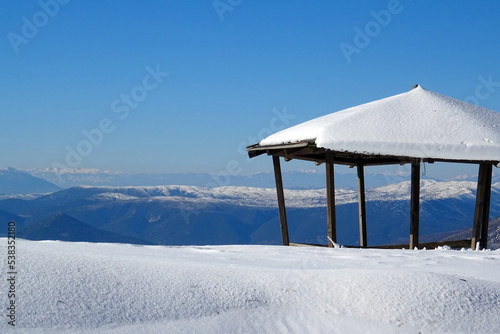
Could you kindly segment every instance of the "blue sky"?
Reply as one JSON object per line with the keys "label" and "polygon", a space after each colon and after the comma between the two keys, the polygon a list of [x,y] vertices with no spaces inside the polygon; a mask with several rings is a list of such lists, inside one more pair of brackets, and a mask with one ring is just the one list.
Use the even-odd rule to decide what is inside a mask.
{"label": "blue sky", "polygon": [[[0,62],[2,69],[0,84],[1,168],[11,166],[22,169],[40,169],[61,166],[121,171],[128,173],[151,172],[216,172],[231,170],[242,174],[271,169],[271,160],[264,157],[248,160],[241,149],[269,132],[352,106],[404,92],[417,83],[428,89],[460,99],[474,100],[481,106],[500,111],[500,19],[500,3],[496,1],[286,1],[214,0],[128,1],[90,1],[66,0],[16,1],[0,2]],[[289,163],[286,168],[314,168],[313,164]]]}

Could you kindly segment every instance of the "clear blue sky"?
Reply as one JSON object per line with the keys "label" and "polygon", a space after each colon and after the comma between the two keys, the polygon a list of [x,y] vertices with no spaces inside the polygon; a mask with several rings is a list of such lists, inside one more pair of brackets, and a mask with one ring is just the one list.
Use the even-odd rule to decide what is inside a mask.
{"label": "clear blue sky", "polygon": [[[53,167],[55,162],[71,167],[117,170],[125,172],[219,172],[229,167],[243,174],[271,168],[271,160],[264,157],[248,160],[240,149],[273,129],[292,125],[345,108],[407,91],[417,82],[427,89],[460,99],[475,97],[481,106],[500,111],[500,82],[500,37],[500,1],[284,1],[245,0],[95,1],[68,0],[10,1],[0,2],[0,114],[1,168],[11,166],[22,169]],[[80,156],[68,160],[68,148]],[[284,111],[295,118],[276,117]],[[89,132],[93,143],[82,132]]]}

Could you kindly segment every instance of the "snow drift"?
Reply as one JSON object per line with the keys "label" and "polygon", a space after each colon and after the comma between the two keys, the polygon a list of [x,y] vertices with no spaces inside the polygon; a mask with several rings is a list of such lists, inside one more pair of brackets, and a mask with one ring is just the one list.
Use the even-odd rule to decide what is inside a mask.
{"label": "snow drift", "polygon": [[[498,333],[500,329],[500,251],[404,250],[377,250],[280,247],[276,246],[231,246],[177,247],[30,241],[18,240],[18,264],[17,325],[12,329],[4,316],[0,326],[1,333],[277,333],[466,333]],[[6,281],[2,279],[0,298],[6,307]],[[6,253],[6,238],[0,240],[1,252]],[[7,271],[3,260],[2,273]]]}

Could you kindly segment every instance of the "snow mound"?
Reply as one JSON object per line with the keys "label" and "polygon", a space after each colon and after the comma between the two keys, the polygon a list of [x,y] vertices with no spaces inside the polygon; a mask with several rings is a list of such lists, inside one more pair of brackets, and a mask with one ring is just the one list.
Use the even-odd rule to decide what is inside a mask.
{"label": "snow mound", "polygon": [[263,146],[309,141],[314,141],[318,147],[343,152],[400,156],[407,156],[419,158],[450,159],[457,160],[464,159],[478,161],[487,160],[500,161],[500,113],[423,89],[419,86],[411,91],[343,110],[299,124],[274,134],[262,140],[259,144]]}
{"label": "snow mound", "polygon": [[[269,246],[168,247],[56,242],[52,241],[39,242],[18,240],[17,325],[13,329],[5,319],[0,323],[0,332],[5,333],[303,333],[414,333],[422,332],[453,333],[499,333],[500,327],[500,251],[454,251],[443,248],[430,251],[308,248]],[[0,296],[6,306],[6,283],[3,279]],[[1,252],[6,253],[6,238],[0,240]]]}

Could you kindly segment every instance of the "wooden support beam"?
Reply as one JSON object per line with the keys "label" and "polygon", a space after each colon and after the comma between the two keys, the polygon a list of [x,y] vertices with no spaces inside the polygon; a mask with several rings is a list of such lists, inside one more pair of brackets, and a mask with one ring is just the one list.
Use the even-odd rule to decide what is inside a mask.
{"label": "wooden support beam", "polygon": [[410,225],[410,233],[409,248],[411,249],[418,248],[419,238],[419,214],[420,176],[420,161],[412,161],[411,178],[411,202]]}
{"label": "wooden support beam", "polygon": [[481,164],[485,166],[484,167],[486,175],[485,179],[486,179],[484,187],[484,195],[483,216],[483,220],[481,226],[480,249],[487,249],[488,232],[489,226],[489,216],[491,196],[492,171],[492,164]]}
{"label": "wooden support beam", "polygon": [[473,228],[471,243],[471,248],[476,249],[477,242],[479,242],[479,248],[483,249],[487,247],[487,243],[489,219],[489,215],[491,192],[492,166],[491,164],[482,163],[479,167],[479,171],[477,189],[475,210]]}
{"label": "wooden support beam", "polygon": [[359,219],[360,241],[360,247],[367,247],[367,241],[366,218],[365,194],[364,170],[364,166],[361,164],[357,164],[358,186],[358,192],[359,202],[358,200],[359,208]]}
{"label": "wooden support beam", "polygon": [[279,158],[278,156],[273,156],[273,161],[275,177],[277,194],[278,201],[280,222],[281,230],[282,242],[284,246],[289,246],[289,238],[287,221],[285,203],[283,186],[281,170]]}
{"label": "wooden support beam", "polygon": [[335,202],[335,195],[334,172],[334,166],[333,153],[329,152],[325,153],[326,167],[326,172],[327,206],[327,220],[328,230],[327,234],[330,240],[328,240],[328,247],[334,247],[333,243],[330,241],[337,242],[336,231],[336,225]]}

